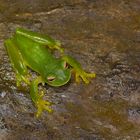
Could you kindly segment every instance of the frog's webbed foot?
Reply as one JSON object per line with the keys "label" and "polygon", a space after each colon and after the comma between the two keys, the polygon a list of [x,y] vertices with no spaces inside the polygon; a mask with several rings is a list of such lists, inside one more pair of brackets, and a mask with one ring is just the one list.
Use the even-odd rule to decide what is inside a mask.
{"label": "frog's webbed foot", "polygon": [[56,40],[55,41],[55,45],[48,45],[48,47],[52,50],[56,50],[60,51],[61,54],[65,53],[64,52],[64,48],[61,47],[61,45],[60,41]]}
{"label": "frog's webbed foot", "polygon": [[16,73],[16,85],[19,87],[20,86],[22,81],[23,81],[28,85],[30,85],[29,75],[26,75],[24,76],[18,73]]}
{"label": "frog's webbed foot", "polygon": [[35,104],[37,108],[36,118],[37,117],[38,118],[44,110],[48,111],[50,114],[52,111],[51,107],[50,109],[51,103],[49,101],[43,100],[43,96],[44,94],[42,91],[40,95],[39,95],[38,99]]}
{"label": "frog's webbed foot", "polygon": [[55,46],[56,49],[60,51],[61,55],[62,54],[64,53],[64,49],[58,46]]}
{"label": "frog's webbed foot", "polygon": [[32,100],[37,108],[37,109],[36,117],[39,117],[44,110],[48,111],[50,114],[52,111],[51,107],[50,109],[51,103],[50,102],[43,99],[44,93],[42,90],[39,94],[38,90],[38,86],[41,82],[43,84],[44,83],[41,77],[39,76],[38,78],[34,80],[31,84],[30,91],[30,93]]}
{"label": "frog's webbed foot", "polygon": [[87,78],[95,78],[96,74],[94,73],[88,73],[81,69],[74,70],[75,72],[75,78],[77,83],[81,82],[80,81],[80,77],[87,85],[89,83],[89,79]]}
{"label": "frog's webbed foot", "polygon": [[56,50],[60,51],[61,54],[65,53],[64,52],[64,48],[61,47],[61,43],[58,41],[56,41],[56,46],[55,44],[52,48],[56,49]]}

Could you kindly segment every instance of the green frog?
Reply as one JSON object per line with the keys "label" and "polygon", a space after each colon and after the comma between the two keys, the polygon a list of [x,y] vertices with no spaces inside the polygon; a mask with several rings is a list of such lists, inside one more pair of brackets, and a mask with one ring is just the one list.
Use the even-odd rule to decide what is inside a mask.
{"label": "green frog", "polygon": [[[57,87],[65,85],[70,80],[72,71],[75,73],[75,78],[77,83],[78,82],[79,83],[81,78],[86,84],[90,83],[88,78],[93,78],[95,77],[95,73],[88,73],[84,71],[81,65],[77,60],[70,56],[64,54],[64,50],[61,46],[61,42],[52,38],[48,35],[35,32],[25,29],[21,28],[17,28],[14,35],[5,41],[4,44],[8,53],[10,59],[14,70],[15,70],[17,82],[17,86],[20,86],[21,82],[25,82],[26,84],[30,86],[30,95],[33,102],[37,108],[37,112],[36,115],[38,118],[41,114],[43,110],[47,110],[48,112],[52,112],[51,103],[48,101],[43,99],[44,93],[43,91],[39,91],[38,89],[38,85],[41,84],[45,84],[45,83],[51,86]],[[28,70],[29,68],[38,73],[37,77],[31,81],[30,78]],[[60,57],[56,58],[52,50],[58,50],[60,53]]]}

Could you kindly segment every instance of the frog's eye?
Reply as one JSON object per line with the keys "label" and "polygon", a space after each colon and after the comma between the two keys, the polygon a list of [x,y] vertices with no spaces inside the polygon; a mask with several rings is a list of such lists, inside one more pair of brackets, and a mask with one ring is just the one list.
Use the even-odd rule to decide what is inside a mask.
{"label": "frog's eye", "polygon": [[64,62],[64,67],[66,70],[69,66],[67,62],[65,60]]}
{"label": "frog's eye", "polygon": [[51,82],[54,80],[55,80],[56,77],[54,76],[48,76],[47,79],[50,83]]}

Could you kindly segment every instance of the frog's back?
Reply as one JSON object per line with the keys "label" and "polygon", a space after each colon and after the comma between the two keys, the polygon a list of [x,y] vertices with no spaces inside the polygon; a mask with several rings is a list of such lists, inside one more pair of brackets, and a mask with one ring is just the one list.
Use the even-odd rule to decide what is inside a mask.
{"label": "frog's back", "polygon": [[20,51],[23,58],[24,59],[26,64],[35,71],[39,73],[43,73],[44,71],[49,70],[50,66],[50,64],[54,64],[56,63],[56,59],[45,46],[42,46],[35,42],[27,38],[26,38],[19,36],[17,37],[16,38],[17,45],[19,49],[19,51]]}

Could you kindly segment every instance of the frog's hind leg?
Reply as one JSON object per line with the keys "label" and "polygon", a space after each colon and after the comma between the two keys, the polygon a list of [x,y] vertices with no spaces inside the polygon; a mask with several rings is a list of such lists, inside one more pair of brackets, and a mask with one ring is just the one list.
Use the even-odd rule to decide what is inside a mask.
{"label": "frog's hind leg", "polygon": [[48,47],[53,50],[55,49],[61,52],[62,53],[64,53],[64,49],[60,47],[62,46],[61,45],[60,41],[56,40],[52,38],[48,35],[44,34],[46,35],[38,33],[28,30],[22,28],[18,28],[17,27],[16,32],[17,37],[18,35],[23,36],[27,38],[32,40],[32,41],[36,42],[41,45],[44,46]]}
{"label": "frog's hind leg", "polygon": [[32,100],[37,108],[36,118],[37,117],[39,117],[43,111],[44,110],[48,111],[50,114],[52,111],[52,110],[49,106],[52,104],[50,102],[43,99],[44,94],[42,90],[39,95],[38,88],[38,86],[41,82],[43,84],[44,83],[41,77],[39,75],[39,77],[32,81],[30,89],[30,95],[32,99]]}
{"label": "frog's hind leg", "polygon": [[14,43],[14,39],[10,38],[12,39],[7,39],[4,44],[7,50],[10,60],[15,71],[16,73],[17,85],[18,87],[23,80],[26,84],[30,84],[30,83],[27,77],[28,77],[27,68],[19,51],[15,42]]}

